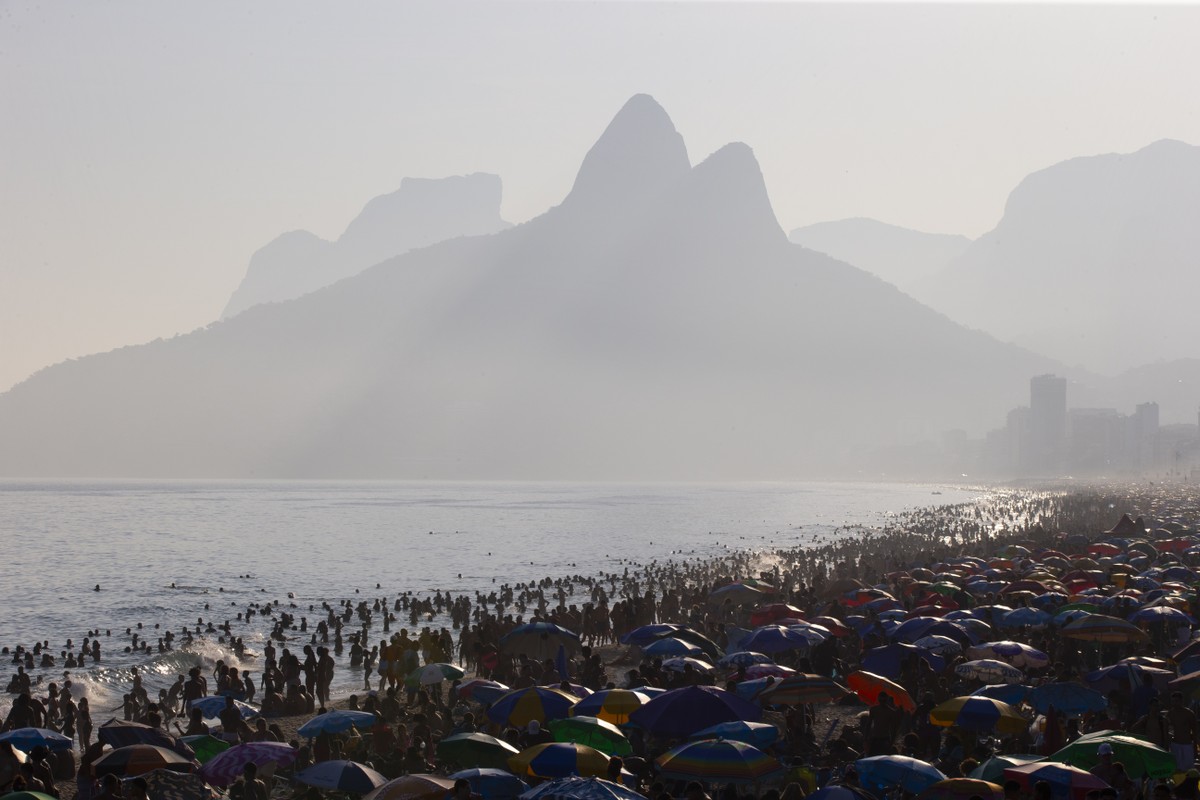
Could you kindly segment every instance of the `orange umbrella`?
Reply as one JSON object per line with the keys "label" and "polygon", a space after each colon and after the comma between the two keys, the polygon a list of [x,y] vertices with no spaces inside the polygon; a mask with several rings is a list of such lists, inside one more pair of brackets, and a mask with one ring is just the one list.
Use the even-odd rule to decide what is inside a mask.
{"label": "orange umbrella", "polygon": [[885,694],[890,697],[897,706],[911,713],[915,711],[916,705],[913,699],[906,689],[900,685],[885,677],[869,672],[858,670],[847,675],[847,685],[865,702],[869,705],[878,705],[880,696]]}

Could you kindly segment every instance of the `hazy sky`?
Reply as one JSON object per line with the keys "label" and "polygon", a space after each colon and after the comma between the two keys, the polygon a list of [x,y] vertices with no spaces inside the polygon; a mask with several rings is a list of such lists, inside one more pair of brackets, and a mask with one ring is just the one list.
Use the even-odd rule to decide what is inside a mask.
{"label": "hazy sky", "polygon": [[496,172],[505,180],[504,217],[523,222],[562,200],[587,149],[629,95],[650,92],[672,116],[695,162],[733,139],[753,146],[783,228],[859,215],[924,230],[980,235],[998,222],[1007,193],[1029,172],[1073,156],[1134,150],[1163,137],[1200,144],[1200,6],[759,4],[755,3],[415,2],[24,2],[0,0],[0,391],[53,361],[188,331],[217,319],[253,251],[285,230],[304,228],[333,239],[372,196],[396,190],[402,177]]}

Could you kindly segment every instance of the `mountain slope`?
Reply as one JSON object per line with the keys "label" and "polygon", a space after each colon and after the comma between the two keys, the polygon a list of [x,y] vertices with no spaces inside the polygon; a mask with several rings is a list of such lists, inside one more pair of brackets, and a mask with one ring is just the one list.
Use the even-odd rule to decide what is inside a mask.
{"label": "mountain slope", "polygon": [[1200,147],[1164,139],[1133,153],[1072,159],[1028,176],[1010,195],[1002,221],[935,277],[914,288],[915,296],[953,318],[1064,361],[1111,374],[1143,364],[1199,355],[1200,318],[1187,312],[1180,299],[1195,296],[1200,283]]}
{"label": "mountain slope", "polygon": [[261,306],[192,334],[58,365],[0,396],[0,474],[340,477],[715,479],[878,473],[877,449],[961,427],[982,432],[1024,398],[1030,375],[1056,367],[1046,360],[951,323],[870,274],[788,243],[773,214],[757,163],[747,145],[731,143],[692,168],[671,121],[652,99],[638,95],[625,106],[588,154],[569,197],[541,217],[494,235],[457,239],[408,253],[291,302]]}
{"label": "mountain slope", "polygon": [[915,283],[939,272],[953,259],[962,254],[970,244],[970,239],[962,235],[931,234],[904,228],[865,218],[855,218],[819,223],[795,229],[788,236],[792,242],[861,268],[895,285],[905,292],[910,292]]}
{"label": "mountain slope", "polygon": [[499,176],[480,173],[436,179],[404,178],[398,191],[372,199],[334,243],[302,230],[285,233],[254,253],[245,276],[222,313],[222,318],[232,317],[257,304],[290,300],[350,276],[389,257],[455,237],[493,233],[510,226],[500,217],[501,183]]}

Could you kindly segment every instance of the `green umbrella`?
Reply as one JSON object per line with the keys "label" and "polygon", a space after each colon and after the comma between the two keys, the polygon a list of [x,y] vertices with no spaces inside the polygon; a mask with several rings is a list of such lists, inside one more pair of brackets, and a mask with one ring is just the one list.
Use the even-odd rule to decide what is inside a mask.
{"label": "green umbrella", "polygon": [[1044,756],[1029,754],[1006,754],[992,757],[979,764],[967,777],[989,781],[1003,780],[1004,770],[1013,767],[1023,766],[1044,760]]}
{"label": "green umbrella", "polygon": [[465,674],[462,669],[452,664],[444,663],[431,663],[413,670],[405,679],[405,685],[414,688],[419,686],[436,684],[446,680],[453,680],[462,678]]}
{"label": "green umbrella", "polygon": [[508,743],[495,737],[481,733],[464,733],[445,737],[439,743],[436,749],[439,759],[456,764],[464,768],[489,767],[508,770],[508,758],[519,754],[519,750]]}
{"label": "green umbrella", "polygon": [[1091,613],[1097,613],[1101,611],[1101,607],[1095,604],[1086,602],[1076,602],[1058,607],[1057,613],[1061,613],[1067,611],[1077,610],[1084,611]]}
{"label": "green umbrella", "polygon": [[182,741],[189,745],[195,753],[196,760],[203,764],[230,747],[230,743],[222,739],[206,734],[180,737]]}
{"label": "green umbrella", "polygon": [[629,741],[616,725],[599,718],[588,716],[578,716],[549,721],[548,725],[557,742],[575,743],[589,746],[611,756],[632,755],[632,748]]}
{"label": "green umbrella", "polygon": [[1110,744],[1113,750],[1113,759],[1122,763],[1129,778],[1136,780],[1146,777],[1159,778],[1172,776],[1175,771],[1175,760],[1171,753],[1147,740],[1116,731],[1099,731],[1081,737],[1049,757],[1048,761],[1059,762],[1087,770],[1099,763],[1098,747],[1102,744]]}

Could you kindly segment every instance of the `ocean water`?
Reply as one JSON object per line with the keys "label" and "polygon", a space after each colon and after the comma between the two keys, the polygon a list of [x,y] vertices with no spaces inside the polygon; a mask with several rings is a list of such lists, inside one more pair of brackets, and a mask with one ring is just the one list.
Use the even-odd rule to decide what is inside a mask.
{"label": "ocean water", "polygon": [[[0,647],[46,641],[56,657],[71,639],[77,649],[88,630],[101,630],[102,665],[70,671],[75,695],[88,694],[97,725],[129,686],[132,665],[144,671],[152,695],[193,664],[212,665],[218,657],[239,664],[213,634],[185,650],[150,656],[123,653],[131,638],[124,632],[142,622],[144,638],[185,625],[230,619],[251,650],[260,650],[268,629],[257,617],[251,626],[236,622],[236,614],[254,602],[279,601],[297,616],[308,616],[311,630],[323,615],[320,603],[447,591],[472,595],[501,585],[578,574],[613,573],[643,563],[711,557],[727,550],[794,546],[837,535],[854,526],[880,527],[905,509],[975,500],[981,493],[961,488],[875,483],[681,484],[159,481],[0,481],[0,541],[6,549],[0,568]],[[348,657],[338,659],[334,696],[362,688],[362,671],[348,668]],[[32,673],[46,683],[64,678],[61,665]],[[5,684],[16,669],[4,660],[0,672]],[[8,697],[0,694],[0,714],[7,711]],[[250,659],[242,666],[258,672],[258,665]]]}

